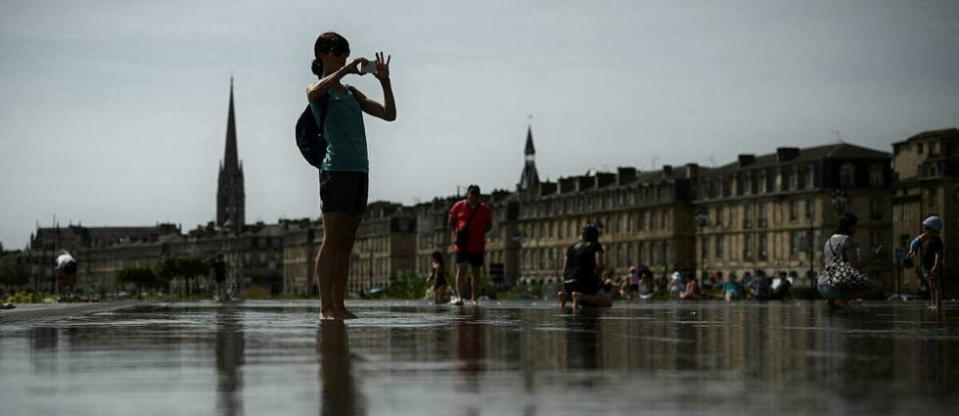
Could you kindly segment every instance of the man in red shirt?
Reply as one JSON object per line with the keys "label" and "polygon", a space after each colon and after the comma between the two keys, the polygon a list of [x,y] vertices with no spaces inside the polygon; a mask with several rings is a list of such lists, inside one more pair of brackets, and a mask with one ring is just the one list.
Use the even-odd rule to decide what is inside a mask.
{"label": "man in red shirt", "polygon": [[464,289],[467,270],[471,271],[470,289],[469,293],[473,304],[477,304],[480,276],[480,269],[484,262],[485,244],[485,236],[492,226],[492,217],[490,207],[480,201],[480,188],[476,185],[468,185],[466,199],[456,202],[449,211],[449,226],[454,232],[454,243],[456,270],[456,284],[458,296],[454,303],[461,306],[466,293]]}

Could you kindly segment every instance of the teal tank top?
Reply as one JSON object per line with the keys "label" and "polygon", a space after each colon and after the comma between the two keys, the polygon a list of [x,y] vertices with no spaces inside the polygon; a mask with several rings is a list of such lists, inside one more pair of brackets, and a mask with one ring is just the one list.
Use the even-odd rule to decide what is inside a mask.
{"label": "teal tank top", "polygon": [[[365,129],[362,113],[357,100],[353,94],[350,87],[346,85],[347,93],[342,95],[330,89],[327,93],[329,99],[323,133],[327,143],[326,155],[322,163],[322,170],[333,171],[368,172],[369,168]],[[323,116],[320,106],[320,101],[309,101],[310,107],[318,121]]]}

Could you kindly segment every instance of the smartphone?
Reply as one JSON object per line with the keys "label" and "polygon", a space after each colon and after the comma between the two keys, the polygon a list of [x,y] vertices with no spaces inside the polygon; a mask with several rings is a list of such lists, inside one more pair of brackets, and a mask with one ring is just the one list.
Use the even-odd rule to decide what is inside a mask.
{"label": "smartphone", "polygon": [[376,66],[375,62],[371,61],[367,61],[367,62],[361,64],[359,73],[362,74],[367,74],[374,73],[376,70]]}

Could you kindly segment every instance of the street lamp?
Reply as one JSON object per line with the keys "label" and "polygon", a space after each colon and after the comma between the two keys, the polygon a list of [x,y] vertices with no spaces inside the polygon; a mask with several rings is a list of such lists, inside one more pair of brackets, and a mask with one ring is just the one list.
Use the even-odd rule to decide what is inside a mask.
{"label": "street lamp", "polygon": [[837,214],[841,216],[845,212],[847,205],[847,198],[846,193],[844,189],[840,187],[834,190],[832,194],[831,202],[835,208],[837,212]]}
{"label": "street lamp", "polygon": [[695,217],[699,227],[699,235],[701,243],[700,256],[700,275],[698,280],[700,287],[702,287],[704,275],[705,275],[705,264],[704,260],[706,247],[705,243],[704,228],[708,220],[708,210],[704,207],[698,207],[695,213]]}

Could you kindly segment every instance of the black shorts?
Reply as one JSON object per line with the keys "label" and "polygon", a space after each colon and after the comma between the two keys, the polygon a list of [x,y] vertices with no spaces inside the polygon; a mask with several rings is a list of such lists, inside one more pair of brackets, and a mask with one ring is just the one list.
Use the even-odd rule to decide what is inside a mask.
{"label": "black shorts", "polygon": [[433,286],[434,289],[438,289],[438,288],[447,286],[447,284],[446,280],[444,276],[438,276],[435,280]]}
{"label": "black shorts", "polygon": [[464,263],[468,263],[474,267],[481,267],[484,262],[484,253],[475,253],[463,251],[455,251],[454,259],[456,264]]}
{"label": "black shorts", "polygon": [[588,295],[594,295],[598,293],[601,288],[597,279],[587,279],[589,280],[578,279],[574,280],[568,280],[564,282],[563,291],[571,295],[573,291]]}
{"label": "black shorts", "polygon": [[330,171],[321,171],[319,176],[321,208],[323,213],[339,212],[348,213],[357,213],[361,214],[366,212],[368,193],[368,174],[364,172]]}

